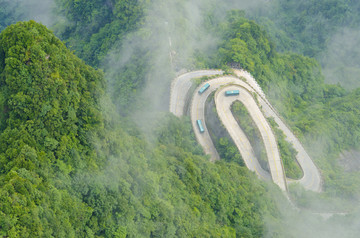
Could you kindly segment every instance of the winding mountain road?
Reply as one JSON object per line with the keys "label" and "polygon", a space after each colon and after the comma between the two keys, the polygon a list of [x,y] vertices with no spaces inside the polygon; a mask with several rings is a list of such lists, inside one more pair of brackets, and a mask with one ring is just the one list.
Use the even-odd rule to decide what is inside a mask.
{"label": "winding mountain road", "polygon": [[[213,161],[220,159],[206,127],[205,108],[206,99],[212,92],[216,91],[215,96],[215,104],[220,119],[232,138],[241,154],[247,167],[254,172],[261,178],[265,180],[272,179],[282,190],[287,191],[287,179],[286,179],[275,137],[265,117],[273,117],[283,131],[287,138],[298,152],[297,159],[305,175],[298,182],[303,185],[306,189],[319,192],[321,191],[321,179],[320,174],[313,162],[304,149],[301,144],[281,119],[278,114],[268,101],[260,87],[255,80],[248,72],[240,70],[234,70],[237,77],[231,76],[220,76],[207,81],[210,85],[209,89],[200,95],[198,91],[205,83],[201,84],[196,90],[192,96],[190,112],[191,119],[195,134],[198,141],[203,148],[205,153],[211,156],[210,160]],[[231,105],[235,100],[239,100],[244,104],[259,130],[265,146],[271,174],[262,169],[245,134],[238,125],[231,112]],[[170,111],[177,116],[183,116],[184,112],[189,95],[189,91],[192,85],[192,79],[204,76],[211,76],[224,74],[218,70],[203,70],[201,71],[190,72],[180,76],[173,80],[171,88],[170,103]],[[225,97],[225,90],[239,90],[240,94],[237,96]],[[204,133],[200,133],[195,122],[199,119],[203,121]],[[257,95],[258,106],[253,95]]]}
{"label": "winding mountain road", "polygon": [[183,115],[184,115],[184,111],[186,102],[187,100],[188,92],[192,85],[192,79],[201,77],[206,76],[222,75],[224,71],[218,70],[202,70],[198,71],[195,71],[183,74],[173,80],[171,86],[170,108],[169,109],[173,114],[179,117]]}

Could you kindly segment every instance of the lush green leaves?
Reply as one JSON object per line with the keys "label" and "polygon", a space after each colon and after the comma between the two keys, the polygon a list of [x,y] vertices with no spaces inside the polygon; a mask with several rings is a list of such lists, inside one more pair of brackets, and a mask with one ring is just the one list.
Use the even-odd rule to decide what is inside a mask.
{"label": "lush green leaves", "polygon": [[[1,235],[19,237],[63,236],[78,237],[195,237],[234,237],[245,234],[249,237],[259,237],[264,233],[263,216],[268,211],[275,211],[275,205],[269,197],[264,184],[245,168],[233,163],[221,162],[214,164],[209,162],[196,142],[189,121],[169,116],[162,120],[155,132],[154,144],[149,144],[142,138],[142,134],[126,120],[117,120],[117,115],[113,113],[114,107],[103,94],[103,74],[90,68],[69,52],[61,42],[42,25],[29,21],[10,26],[0,34],[1,70],[1,109],[5,113],[0,136],[0,217]],[[100,111],[100,101],[104,108]]]}
{"label": "lush green leaves", "polygon": [[283,164],[286,176],[293,179],[299,179],[303,176],[303,172],[299,166],[298,162],[296,162],[296,158],[297,152],[294,148],[292,144],[285,139],[285,134],[279,129],[277,124],[273,118],[268,118],[268,120],[274,132],[276,137],[279,150],[281,159]]}
{"label": "lush green leaves", "polygon": [[58,10],[67,17],[68,24],[59,24],[55,27],[56,31],[67,43],[70,48],[75,50],[78,56],[83,59],[89,64],[98,68],[100,62],[115,45],[122,41],[126,34],[141,24],[144,10],[144,4],[142,0],[138,0],[134,1],[130,0],[97,0],[93,1],[79,0],[58,0]]}
{"label": "lush green leaves", "polygon": [[[103,90],[103,81],[102,74],[92,69],[70,53],[62,43],[48,30],[43,26],[32,21],[15,24],[9,27],[0,34],[1,70],[0,82],[2,95],[2,109],[4,113],[0,138],[0,169],[1,197],[2,203],[1,212],[6,218],[2,227],[3,235],[26,237],[28,236],[37,237],[55,235],[84,236],[86,222],[91,214],[91,208],[69,192],[66,186],[57,184],[58,177],[62,177],[62,184],[69,183],[69,174],[83,167],[90,167],[95,160],[93,148],[89,146],[88,138],[89,132],[100,128],[102,120],[98,102]],[[83,162],[77,161],[73,151],[81,155]],[[97,164],[102,160],[97,159]]]}
{"label": "lush green leaves", "polygon": [[[264,31],[260,30],[259,26],[243,17],[243,12],[233,12],[229,14],[227,26],[224,30],[224,42],[219,51],[219,61],[225,63],[239,63],[241,67],[250,71],[261,85],[271,102],[281,114],[297,136],[303,141],[312,158],[316,161],[323,173],[326,190],[330,194],[338,193],[344,189],[349,192],[340,194],[346,197],[354,197],[360,191],[358,184],[353,178],[356,174],[344,174],[336,161],[341,151],[359,147],[358,133],[360,116],[358,108],[358,90],[347,92],[341,87],[337,85],[325,85],[319,64],[314,59],[296,54],[278,54],[273,50],[269,51],[267,45],[273,49],[267,35]],[[353,181],[349,187],[346,181]],[[254,41],[258,49],[253,49]],[[240,27],[244,32],[238,33]],[[350,178],[345,181],[343,177]],[[262,55],[268,57],[260,57]]]}

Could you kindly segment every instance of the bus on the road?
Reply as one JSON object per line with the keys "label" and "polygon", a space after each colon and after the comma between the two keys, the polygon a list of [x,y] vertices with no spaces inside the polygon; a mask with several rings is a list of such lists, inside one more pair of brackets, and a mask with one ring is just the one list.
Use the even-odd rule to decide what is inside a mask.
{"label": "bus on the road", "polygon": [[209,85],[211,84],[207,83],[203,86],[202,86],[198,92],[200,94],[201,94],[205,91],[211,86]]}
{"label": "bus on the road", "polygon": [[204,130],[201,120],[199,120],[201,119],[197,120],[197,123],[200,133],[203,133],[204,131]]}
{"label": "bus on the road", "polygon": [[225,96],[232,96],[239,95],[239,90],[228,90],[230,91],[225,91]]}

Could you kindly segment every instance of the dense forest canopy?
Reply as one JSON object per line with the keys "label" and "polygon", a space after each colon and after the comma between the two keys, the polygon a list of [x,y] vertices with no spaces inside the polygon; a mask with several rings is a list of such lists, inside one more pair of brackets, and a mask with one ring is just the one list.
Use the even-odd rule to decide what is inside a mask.
{"label": "dense forest canopy", "polygon": [[315,58],[321,63],[325,77],[326,75],[326,82],[333,83],[339,83],[348,89],[352,89],[360,86],[358,78],[359,58],[358,50],[359,38],[359,24],[360,20],[358,12],[360,8],[359,1],[345,0],[309,0],[301,1],[273,0],[268,4],[258,8],[251,14],[251,18],[255,19],[258,23],[265,27],[275,42],[279,51],[291,51]]}
{"label": "dense forest canopy", "polygon": [[[84,227],[83,219],[90,216],[91,210],[86,206],[68,190],[70,176],[79,170],[88,168],[93,169],[102,162],[96,155],[95,150],[89,146],[89,133],[101,127],[103,123],[98,101],[104,90],[104,83],[102,74],[87,66],[80,60],[69,52],[63,44],[45,27],[31,21],[13,25],[2,31],[0,37],[2,113],[3,113],[0,141],[1,201],[1,224],[3,236],[47,236],[53,233],[65,234],[67,229],[73,226]],[[57,182],[63,185],[56,186]]]}
{"label": "dense forest canopy", "polygon": [[117,237],[165,237],[207,236],[217,234],[224,237],[234,237],[238,234],[247,234],[251,237],[264,235],[263,216],[269,214],[263,211],[276,211],[276,205],[266,193],[267,188],[243,167],[233,164],[224,163],[210,164],[197,146],[188,123],[170,116],[158,126],[156,148],[150,148],[138,132],[132,135],[124,131],[118,123],[100,111],[104,88],[103,74],[87,66],[75,56],[44,26],[31,21],[18,23],[7,28],[0,34],[2,111],[6,115],[3,119],[0,140],[1,198],[0,215],[1,236],[17,237],[69,236],[74,237],[94,236]]}
{"label": "dense forest canopy", "polygon": [[[288,237],[335,237],[341,234],[345,237],[355,237],[358,233],[356,209],[360,196],[360,174],[356,169],[346,173],[337,160],[341,152],[360,149],[360,89],[325,84],[327,77],[323,75],[321,66],[332,65],[322,60],[329,48],[329,40],[346,26],[349,37],[356,37],[359,3],[350,0],[292,1],[284,0],[268,1],[264,4],[250,4],[243,2],[249,8],[245,11],[231,9],[239,4],[234,2],[176,0],[171,2],[156,0],[152,1],[108,0],[65,0],[47,1],[55,20],[49,25],[53,32],[33,21],[14,23],[31,18],[23,2],[0,0],[0,235],[11,237]],[[170,81],[177,71],[207,68],[228,68],[228,63],[237,63],[256,78],[273,104],[305,146],[321,171],[324,181],[324,191],[320,195],[307,192],[296,186],[291,187],[291,195],[300,207],[348,210],[350,206],[355,213],[346,217],[336,217],[325,222],[320,218],[302,214],[299,218],[285,208],[286,200],[273,185],[262,182],[246,169],[230,142],[223,138],[216,141],[226,158],[214,164],[210,163],[195,140],[189,119],[165,114],[138,114],[153,109],[164,111]],[[153,129],[140,130],[136,123],[139,117],[152,122]],[[293,157],[295,152],[280,138],[284,156]],[[300,175],[298,169],[289,161],[290,173],[295,177]],[[344,79],[358,80],[358,76],[348,74]],[[356,71],[357,64],[351,64],[349,70]],[[298,223],[303,224],[307,229],[301,229]],[[349,69],[340,65],[344,73]]]}

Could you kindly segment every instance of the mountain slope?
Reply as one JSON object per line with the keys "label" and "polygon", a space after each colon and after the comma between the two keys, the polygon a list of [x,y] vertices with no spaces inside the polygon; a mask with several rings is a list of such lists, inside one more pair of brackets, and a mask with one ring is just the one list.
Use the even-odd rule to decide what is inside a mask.
{"label": "mountain slope", "polygon": [[144,135],[123,118],[119,119],[115,113],[114,107],[104,93],[103,75],[85,64],[75,56],[44,26],[31,21],[20,22],[5,29],[0,35],[0,98],[2,114],[0,141],[0,235],[12,237],[207,237],[235,237],[243,233],[250,237],[259,237],[265,233],[264,216],[274,217],[278,215],[275,203],[270,197],[267,187],[245,168],[233,163],[209,163],[208,158],[203,155],[194,138],[189,122],[169,116],[160,122],[155,133],[155,140],[150,144],[144,139]]}
{"label": "mountain slope", "polygon": [[69,52],[63,44],[48,30],[43,26],[31,21],[10,26],[0,34],[0,70],[1,74],[0,83],[2,98],[2,125],[0,137],[0,182],[1,192],[0,219],[1,235],[39,237],[54,234],[83,234],[85,223],[91,213],[91,209],[70,193],[67,188],[71,174],[79,169],[93,167],[95,162],[94,150],[89,146],[88,133],[101,126],[101,115],[97,100],[103,91],[102,74],[85,65],[82,61]]}

